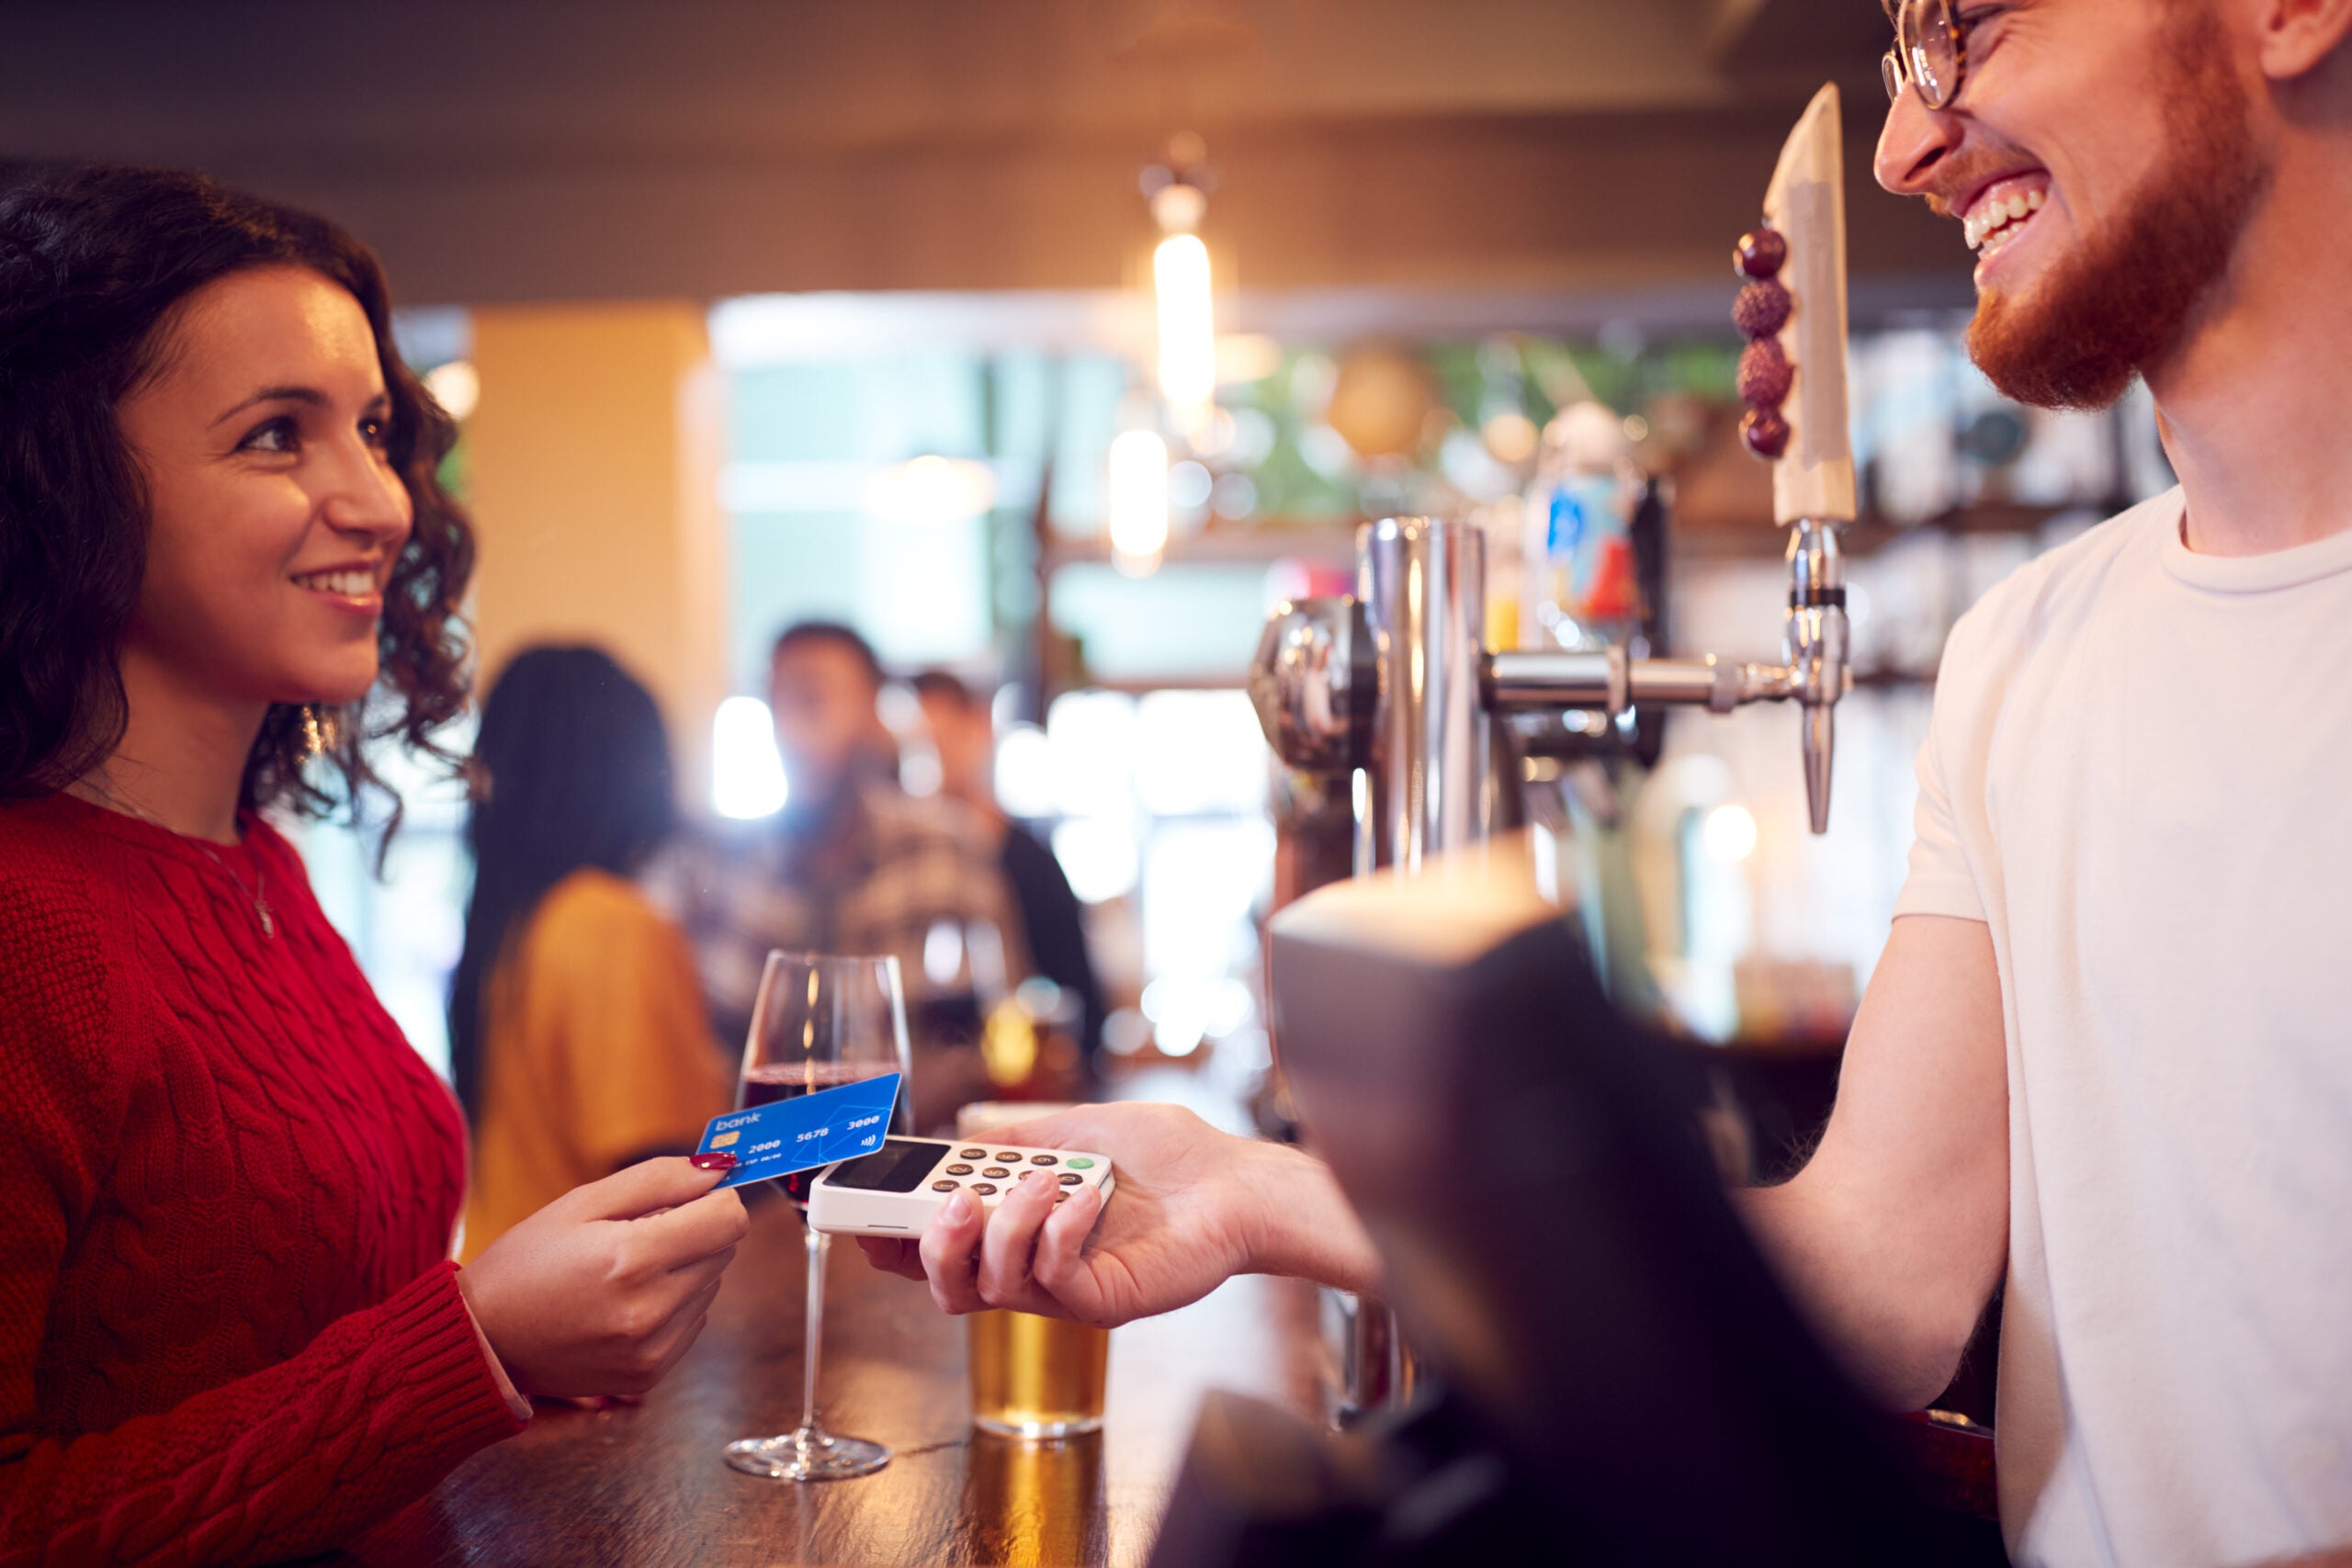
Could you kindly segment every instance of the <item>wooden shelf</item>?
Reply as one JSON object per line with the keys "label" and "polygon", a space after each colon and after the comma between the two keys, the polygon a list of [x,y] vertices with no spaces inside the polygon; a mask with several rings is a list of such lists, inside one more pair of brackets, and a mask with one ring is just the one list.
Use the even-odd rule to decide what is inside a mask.
{"label": "wooden shelf", "polygon": [[[1278,560],[1295,558],[1353,569],[1354,537],[1358,519],[1311,522],[1269,519],[1258,524],[1218,526],[1171,538],[1162,558],[1162,565],[1220,564],[1271,564]],[[1076,563],[1108,564],[1114,558],[1106,536],[1079,540],[1057,538],[1046,547],[1042,566],[1047,573]]]}

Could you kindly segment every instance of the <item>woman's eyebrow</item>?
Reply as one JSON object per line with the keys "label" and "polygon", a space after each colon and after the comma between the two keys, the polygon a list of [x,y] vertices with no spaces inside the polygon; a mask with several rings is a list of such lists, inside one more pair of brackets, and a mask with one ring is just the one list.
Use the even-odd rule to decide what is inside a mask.
{"label": "woman's eyebrow", "polygon": [[292,385],[266,387],[229,409],[211,423],[217,425],[258,404],[275,401],[294,401],[319,408],[325,408],[330,401],[323,392],[314,388]]}

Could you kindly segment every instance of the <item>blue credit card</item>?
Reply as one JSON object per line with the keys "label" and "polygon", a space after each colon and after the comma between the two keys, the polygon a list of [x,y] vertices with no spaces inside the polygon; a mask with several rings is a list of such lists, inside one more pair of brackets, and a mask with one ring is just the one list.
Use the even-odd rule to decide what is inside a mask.
{"label": "blue credit card", "polygon": [[724,1114],[710,1120],[695,1152],[723,1151],[734,1154],[740,1162],[718,1185],[723,1189],[778,1178],[874,1152],[883,1145],[902,1077],[893,1073]]}

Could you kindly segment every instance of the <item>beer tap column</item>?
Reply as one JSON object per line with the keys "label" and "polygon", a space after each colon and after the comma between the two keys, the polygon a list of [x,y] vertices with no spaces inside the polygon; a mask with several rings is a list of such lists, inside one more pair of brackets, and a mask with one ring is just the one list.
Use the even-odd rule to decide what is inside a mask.
{"label": "beer tap column", "polygon": [[1801,742],[1812,832],[1826,832],[1830,804],[1836,705],[1849,687],[1849,637],[1844,563],[1836,523],[1801,518],[1792,528],[1788,555],[1791,581],[1784,648],[1791,695],[1801,705],[1803,718]]}
{"label": "beer tap column", "polygon": [[1489,719],[1482,688],[1486,660],[1484,645],[1485,536],[1480,527],[1464,521],[1407,516],[1375,521],[1359,533],[1359,593],[1377,673],[1375,706],[1365,764],[1372,773],[1359,870],[1390,866],[1407,874],[1419,872],[1427,857],[1463,847],[1487,835],[1493,817],[1488,774]]}

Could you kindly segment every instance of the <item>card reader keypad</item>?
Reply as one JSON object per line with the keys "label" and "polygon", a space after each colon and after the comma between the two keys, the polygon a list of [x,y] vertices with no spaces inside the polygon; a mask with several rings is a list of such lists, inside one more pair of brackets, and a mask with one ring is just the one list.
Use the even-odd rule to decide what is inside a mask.
{"label": "card reader keypad", "polygon": [[1055,1183],[1054,1201],[1057,1204],[1068,1201],[1073,1190],[1087,1184],[1089,1177],[1080,1173],[1100,1170],[1105,1163],[1088,1156],[1004,1149],[992,1150],[975,1145],[953,1148],[948,1156],[953,1162],[937,1167],[926,1185],[930,1191],[945,1195],[961,1190],[986,1200],[1007,1192],[1033,1168]]}

